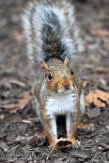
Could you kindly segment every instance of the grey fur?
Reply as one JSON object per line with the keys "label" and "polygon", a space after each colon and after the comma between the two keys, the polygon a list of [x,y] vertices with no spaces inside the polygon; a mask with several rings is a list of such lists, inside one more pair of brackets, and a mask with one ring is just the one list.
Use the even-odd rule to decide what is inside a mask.
{"label": "grey fur", "polygon": [[27,41],[27,54],[29,58],[32,62],[34,64],[39,63],[43,60],[47,61],[50,57],[53,58],[59,58],[62,60],[67,56],[70,60],[74,59],[75,56],[79,53],[83,51],[83,47],[81,39],[78,25],[76,21],[75,12],[75,11],[74,7],[70,1],[66,0],[56,1],[58,0],[40,0],[42,1],[35,2],[30,4],[29,7],[25,10],[25,14],[23,16],[22,23],[23,21],[24,34]]}

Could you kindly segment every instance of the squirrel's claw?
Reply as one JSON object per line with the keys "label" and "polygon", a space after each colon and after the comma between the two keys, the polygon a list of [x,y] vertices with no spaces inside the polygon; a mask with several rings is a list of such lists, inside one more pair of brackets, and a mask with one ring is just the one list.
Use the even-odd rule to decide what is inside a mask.
{"label": "squirrel's claw", "polygon": [[42,139],[46,137],[47,137],[45,130],[40,133],[38,135],[39,138]]}

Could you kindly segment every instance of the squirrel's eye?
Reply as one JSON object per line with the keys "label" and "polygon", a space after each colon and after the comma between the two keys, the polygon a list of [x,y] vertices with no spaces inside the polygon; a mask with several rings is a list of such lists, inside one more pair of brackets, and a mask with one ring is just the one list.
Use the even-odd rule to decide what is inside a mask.
{"label": "squirrel's eye", "polygon": [[48,78],[50,81],[53,77],[51,73],[48,74]]}
{"label": "squirrel's eye", "polygon": [[72,69],[71,71],[71,75],[75,74],[74,73]]}

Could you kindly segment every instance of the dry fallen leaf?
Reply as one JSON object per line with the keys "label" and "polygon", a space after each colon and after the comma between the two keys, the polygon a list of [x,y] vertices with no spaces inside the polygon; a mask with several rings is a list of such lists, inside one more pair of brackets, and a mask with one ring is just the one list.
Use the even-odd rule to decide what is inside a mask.
{"label": "dry fallen leaf", "polygon": [[102,73],[105,72],[103,73],[108,73],[109,71],[108,67],[96,67],[95,70],[97,72]]}
{"label": "dry fallen leaf", "polygon": [[23,82],[15,79],[10,79],[9,82],[11,84],[15,84],[21,87],[25,88],[26,86],[27,85]]}
{"label": "dry fallen leaf", "polygon": [[99,36],[104,37],[102,36],[107,37],[109,36],[109,30],[101,29],[93,29],[92,31],[91,29],[91,34],[93,34],[95,36]]}
{"label": "dry fallen leaf", "polygon": [[109,92],[105,92],[98,89],[94,91],[92,91],[85,97],[86,105],[89,106],[92,104],[93,104],[97,107],[105,107],[106,105],[106,103],[109,98]]}
{"label": "dry fallen leaf", "polygon": [[10,112],[11,113],[15,113],[18,111],[16,110],[21,110],[25,108],[32,99],[32,96],[28,94],[28,95],[25,96],[18,100],[17,103],[5,104],[0,104],[0,107]]}

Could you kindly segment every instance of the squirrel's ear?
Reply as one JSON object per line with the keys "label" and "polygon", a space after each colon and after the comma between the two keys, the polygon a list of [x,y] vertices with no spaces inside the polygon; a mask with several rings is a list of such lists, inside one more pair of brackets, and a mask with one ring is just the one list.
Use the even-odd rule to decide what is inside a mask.
{"label": "squirrel's ear", "polygon": [[48,65],[43,61],[41,61],[41,66],[44,70],[48,70]]}
{"label": "squirrel's ear", "polygon": [[66,56],[64,60],[64,65],[68,65],[69,61],[69,60]]}

